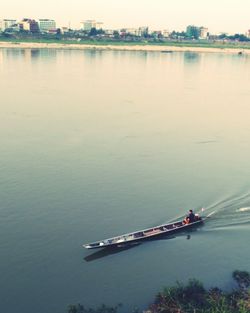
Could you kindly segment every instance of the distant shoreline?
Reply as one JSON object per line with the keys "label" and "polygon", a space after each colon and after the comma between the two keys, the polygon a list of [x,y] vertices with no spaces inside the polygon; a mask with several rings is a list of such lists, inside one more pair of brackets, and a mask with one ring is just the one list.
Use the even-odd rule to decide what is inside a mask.
{"label": "distant shoreline", "polygon": [[15,49],[47,49],[70,50],[104,50],[127,51],[141,51],[170,53],[173,52],[187,52],[202,53],[206,52],[213,53],[239,54],[245,54],[250,55],[250,49],[238,47],[224,47],[226,48],[208,46],[208,47],[191,46],[163,45],[144,45],[130,44],[126,45],[112,44],[92,44],[58,43],[47,43],[25,42],[10,42],[0,41],[0,48]]}

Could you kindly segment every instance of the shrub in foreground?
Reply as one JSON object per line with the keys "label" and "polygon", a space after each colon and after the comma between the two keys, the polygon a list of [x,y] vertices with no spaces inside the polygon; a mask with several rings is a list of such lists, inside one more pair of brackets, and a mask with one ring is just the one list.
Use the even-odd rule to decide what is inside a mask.
{"label": "shrub in foreground", "polygon": [[[178,283],[174,286],[165,288],[162,292],[158,293],[153,304],[145,311],[142,313],[250,313],[250,274],[245,271],[234,271],[232,275],[237,284],[238,288],[230,292],[224,292],[220,289],[216,287],[208,290],[205,289],[202,283],[195,279],[189,280],[187,284]],[[70,305],[68,308],[68,313],[117,313],[121,305],[114,307],[109,307],[104,305],[96,309],[88,309],[79,304],[77,305]],[[136,313],[140,313],[137,309]]]}

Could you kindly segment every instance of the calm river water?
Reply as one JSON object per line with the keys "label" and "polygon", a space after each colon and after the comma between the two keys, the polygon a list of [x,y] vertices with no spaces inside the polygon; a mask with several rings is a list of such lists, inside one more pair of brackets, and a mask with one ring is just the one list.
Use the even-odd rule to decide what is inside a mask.
{"label": "calm river water", "polygon": [[[0,305],[2,313],[65,313],[68,304],[81,302],[87,306],[124,304],[122,312],[129,312],[134,307],[145,308],[159,290],[165,286],[194,277],[203,281],[207,287],[217,285],[223,288],[232,288],[231,272],[235,269],[250,270],[250,57],[243,55],[139,52],[33,50],[1,49],[0,54],[0,172]],[[151,242],[111,255],[95,254],[80,247],[84,243],[156,225],[182,215],[190,208],[197,210],[204,206],[207,213],[217,211],[203,227],[187,236],[182,234],[174,239]]]}

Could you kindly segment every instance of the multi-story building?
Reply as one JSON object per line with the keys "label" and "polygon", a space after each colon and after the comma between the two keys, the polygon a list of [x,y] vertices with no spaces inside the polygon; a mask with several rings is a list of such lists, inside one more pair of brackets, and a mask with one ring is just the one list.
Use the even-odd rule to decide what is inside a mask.
{"label": "multi-story building", "polygon": [[207,39],[209,37],[209,33],[208,28],[204,27],[200,27],[200,34],[199,38],[202,39]]}
{"label": "multi-story building", "polygon": [[9,28],[13,25],[16,24],[17,21],[13,19],[3,19],[1,20],[0,21],[0,31],[4,31]]}
{"label": "multi-story building", "polygon": [[56,24],[55,20],[47,19],[39,19],[38,23],[40,32],[48,32],[52,30],[55,30],[56,28]]}
{"label": "multi-story building", "polygon": [[101,22],[97,22],[94,20],[86,20],[80,23],[82,24],[81,29],[85,31],[89,31],[94,28],[97,30],[99,30],[103,28],[103,23]]}
{"label": "multi-story building", "polygon": [[187,37],[191,39],[198,39],[200,36],[200,27],[195,26],[193,25],[189,25],[188,27],[187,25],[186,31]]}
{"label": "multi-story building", "polygon": [[61,28],[61,33],[64,34],[69,32],[69,27],[64,26],[62,27]]}
{"label": "multi-story building", "polygon": [[124,36],[127,35],[137,36],[140,37],[147,36],[149,33],[148,27],[140,27],[138,28],[124,28],[120,29],[120,35]]}
{"label": "multi-story building", "polygon": [[23,31],[27,31],[32,33],[36,33],[39,32],[39,27],[38,23],[34,20],[25,18],[25,19],[22,20],[19,24],[20,30]]}
{"label": "multi-story building", "polygon": [[142,37],[144,36],[144,37],[148,35],[149,31],[149,27],[147,26],[141,26],[143,27],[139,27],[138,31],[138,35]]}
{"label": "multi-story building", "polygon": [[121,30],[127,35],[135,36],[139,36],[139,30],[136,28],[126,28]]}
{"label": "multi-story building", "polygon": [[249,29],[246,34],[247,38],[250,38],[250,29]]}
{"label": "multi-story building", "polygon": [[105,35],[110,36],[114,36],[114,30],[112,29],[105,29]]}
{"label": "multi-story building", "polygon": [[189,25],[188,27],[187,25],[186,33],[187,37],[194,39],[207,39],[209,35],[209,33],[208,28],[201,26],[203,27],[198,27],[193,25]]}
{"label": "multi-story building", "polygon": [[103,23],[101,22],[96,22],[96,24],[95,28],[98,30],[103,29]]}
{"label": "multi-story building", "polygon": [[19,24],[20,30],[23,31],[30,31],[30,25],[28,21],[28,19],[23,19]]}
{"label": "multi-story building", "polygon": [[169,38],[170,36],[170,31],[168,30],[164,30],[163,29],[162,34],[164,38]]}
{"label": "multi-story building", "polygon": [[93,28],[95,28],[95,24],[96,25],[94,20],[88,20],[81,22],[82,28],[81,26],[82,30],[87,31],[89,31]]}

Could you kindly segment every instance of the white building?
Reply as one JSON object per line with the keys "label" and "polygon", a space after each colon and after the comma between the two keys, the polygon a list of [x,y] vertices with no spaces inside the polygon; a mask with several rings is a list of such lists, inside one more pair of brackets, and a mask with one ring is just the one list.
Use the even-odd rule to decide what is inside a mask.
{"label": "white building", "polygon": [[39,19],[38,23],[39,25],[40,32],[47,32],[51,30],[55,30],[56,28],[56,24],[55,20],[47,19]]}
{"label": "white building", "polygon": [[30,31],[30,23],[28,19],[25,19],[19,23],[21,29],[25,31]]}
{"label": "white building", "polygon": [[165,29],[165,30],[162,31],[162,34],[164,38],[169,38],[170,36],[170,31]]}
{"label": "white building", "polygon": [[64,34],[68,32],[69,32],[69,27],[64,26],[62,27],[61,28],[61,33]]}
{"label": "white building", "polygon": [[89,31],[93,28],[96,28],[94,29],[99,30],[103,28],[103,24],[102,22],[98,22],[94,20],[86,20],[82,22],[81,23],[81,29],[85,31]]}
{"label": "white building", "polygon": [[149,32],[149,27],[147,26],[142,26],[140,27],[139,27],[138,31],[138,35],[141,36],[147,36]]}
{"label": "white building", "polygon": [[95,28],[98,30],[103,29],[103,23],[101,22],[96,22],[96,24]]}
{"label": "white building", "polygon": [[113,36],[114,32],[114,30],[110,29],[105,29],[105,35],[112,36]]}
{"label": "white building", "polygon": [[139,36],[139,30],[136,28],[127,28],[120,30],[122,31],[129,35],[135,36]]}
{"label": "white building", "polygon": [[200,34],[199,38],[202,39],[207,39],[209,35],[209,33],[208,28],[202,27],[200,27]]}
{"label": "white building", "polygon": [[17,23],[17,21],[13,19],[4,19],[0,20],[0,31],[4,31],[4,30],[9,28],[13,25]]}
{"label": "white building", "polygon": [[25,31],[34,33],[38,33],[39,31],[39,27],[38,22],[32,19],[26,18],[24,18],[21,22],[17,23],[19,24],[20,31]]}

